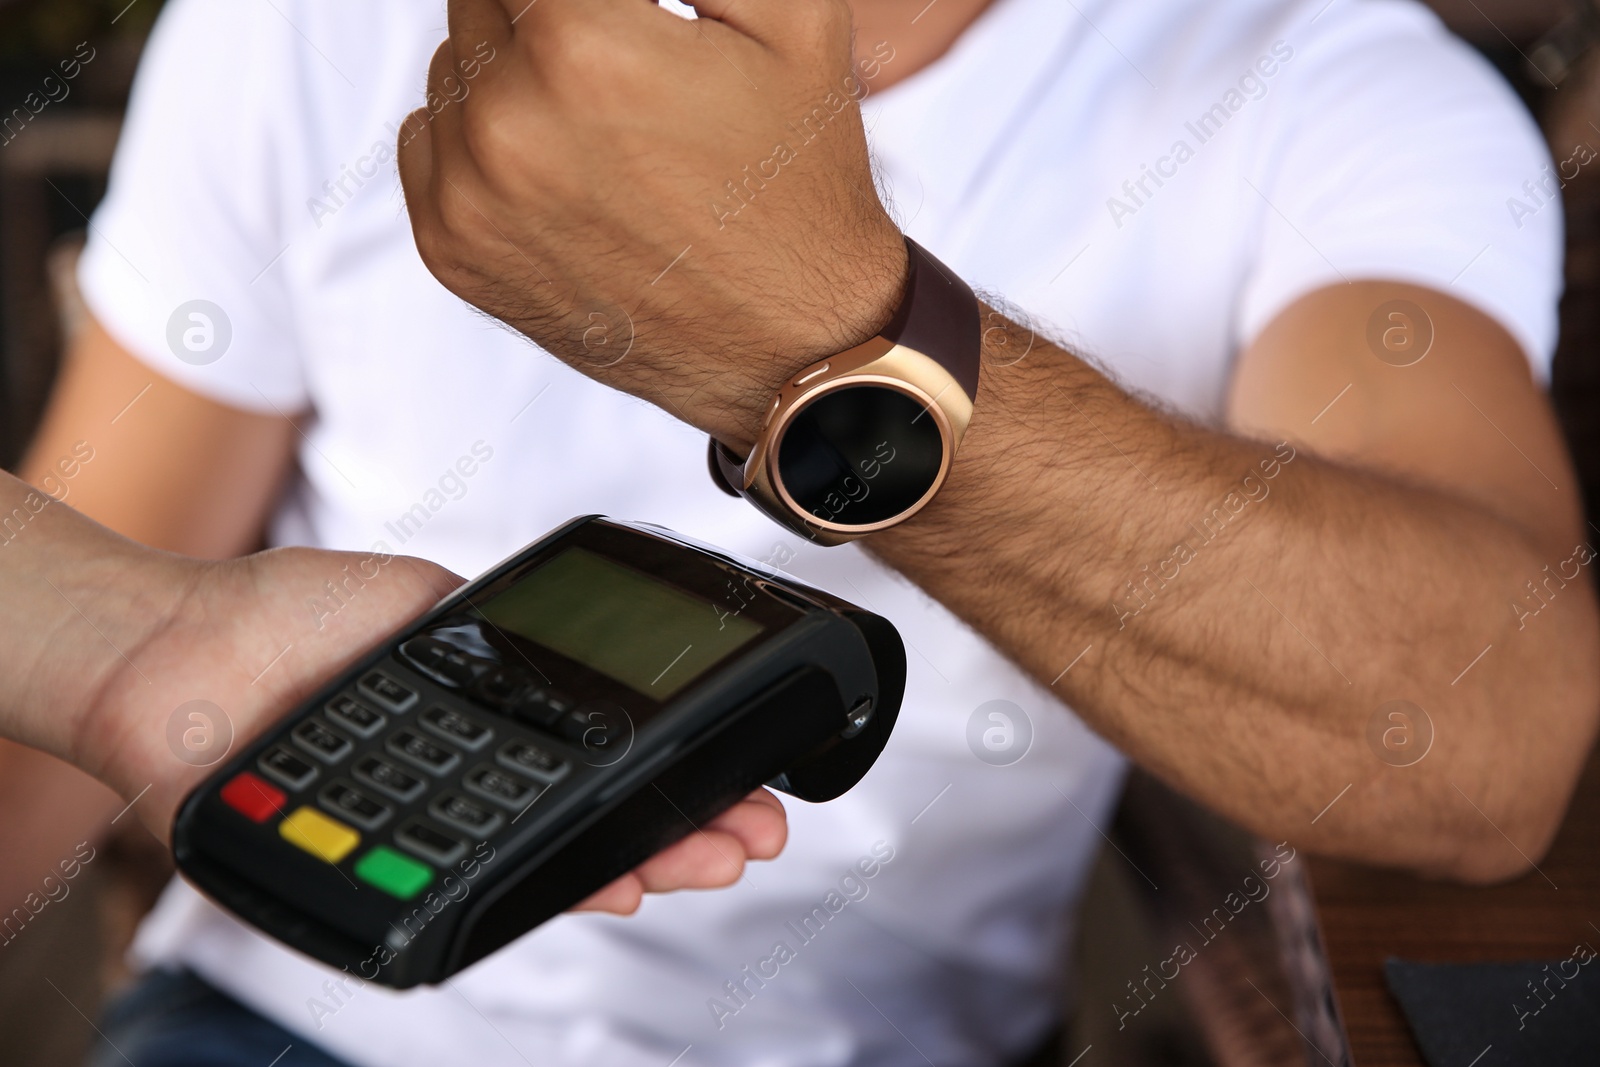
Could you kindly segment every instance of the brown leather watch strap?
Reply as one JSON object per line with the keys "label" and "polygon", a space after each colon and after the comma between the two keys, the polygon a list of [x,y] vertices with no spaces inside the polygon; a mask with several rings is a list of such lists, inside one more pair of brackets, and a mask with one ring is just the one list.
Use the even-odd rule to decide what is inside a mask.
{"label": "brown leather watch strap", "polygon": [[708,465],[711,478],[715,485],[730,496],[739,497],[743,495],[736,486],[743,482],[743,462],[715,437],[710,437],[708,441]]}
{"label": "brown leather watch strap", "polygon": [[977,398],[981,351],[981,322],[976,295],[961,278],[910,238],[905,238],[909,264],[906,290],[894,317],[879,335],[922,353],[945,367],[972,400]]}
{"label": "brown leather watch strap", "polygon": [[[942,365],[974,402],[977,397],[981,355],[981,321],[977,299],[971,288],[956,274],[909,237],[905,237],[908,259],[907,279],[904,293],[892,319],[877,336],[920,352]],[[708,464],[712,479],[724,492],[737,497],[744,478],[744,460],[714,438],[709,442]]]}

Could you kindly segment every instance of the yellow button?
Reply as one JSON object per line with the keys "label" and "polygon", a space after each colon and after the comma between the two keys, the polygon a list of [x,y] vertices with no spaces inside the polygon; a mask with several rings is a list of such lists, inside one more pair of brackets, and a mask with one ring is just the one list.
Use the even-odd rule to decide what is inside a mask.
{"label": "yellow button", "polygon": [[337,863],[358,846],[361,837],[356,831],[310,807],[301,807],[280,824],[279,831],[284,839],[328,863]]}

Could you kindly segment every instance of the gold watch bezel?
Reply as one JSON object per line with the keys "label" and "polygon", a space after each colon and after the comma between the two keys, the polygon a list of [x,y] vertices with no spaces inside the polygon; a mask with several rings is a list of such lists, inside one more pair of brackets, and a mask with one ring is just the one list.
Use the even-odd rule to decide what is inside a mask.
{"label": "gold watch bezel", "polygon": [[[770,513],[792,516],[818,544],[836,545],[900,524],[921,511],[937,494],[947,478],[972,416],[973,400],[941,363],[917,350],[877,336],[861,345],[802,369],[781,388],[768,406],[760,436],[743,464],[743,490]],[[939,427],[943,445],[940,467],[931,485],[912,507],[888,519],[869,524],[845,524],[823,520],[800,507],[783,486],[776,464],[783,436],[796,415],[819,398],[835,391],[863,385],[875,385],[900,391],[921,403]]]}

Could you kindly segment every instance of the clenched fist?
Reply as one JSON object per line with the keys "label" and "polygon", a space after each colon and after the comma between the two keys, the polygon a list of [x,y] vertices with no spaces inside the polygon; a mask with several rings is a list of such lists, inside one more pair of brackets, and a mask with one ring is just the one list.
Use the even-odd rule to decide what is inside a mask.
{"label": "clenched fist", "polygon": [[398,156],[418,251],[444,286],[592,377],[656,403],[735,446],[753,441],[763,407],[780,383],[800,367],[865,340],[885,326],[901,296],[906,267],[902,238],[876,195],[858,103],[884,55],[855,66],[846,0],[703,0],[697,21],[680,18],[643,0],[449,0],[449,38],[436,52],[429,75],[430,106],[409,115]]}

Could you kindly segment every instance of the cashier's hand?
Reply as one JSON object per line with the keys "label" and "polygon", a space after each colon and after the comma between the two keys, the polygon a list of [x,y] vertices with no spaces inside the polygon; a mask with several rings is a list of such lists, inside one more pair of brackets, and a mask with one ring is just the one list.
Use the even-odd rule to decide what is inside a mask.
{"label": "cashier's hand", "polygon": [[732,884],[742,876],[746,861],[776,858],[785,844],[787,832],[786,816],[780,800],[766,789],[759,789],[693,834],[677,842],[625,876],[608,885],[572,909],[576,911],[603,911],[627,915],[636,911],[645,893],[659,893],[688,888],[714,888]]}
{"label": "cashier's hand", "polygon": [[[403,557],[281,549],[223,563],[202,563],[123,544],[117,550],[133,554],[121,573],[155,591],[149,602],[167,603],[138,644],[125,646],[97,694],[73,725],[66,756],[134,802],[132,808],[159,838],[166,840],[182,797],[232,753],[316,690],[327,678],[458,586],[462,580],[431,563]],[[584,902],[581,909],[631,913],[644,893],[727,885],[740,878],[746,860],[773,858],[786,842],[786,821],[776,798],[762,790]]]}
{"label": "cashier's hand", "polygon": [[902,238],[877,197],[857,99],[869,88],[875,59],[854,70],[851,16],[846,0],[702,0],[691,22],[641,0],[449,0],[449,38],[436,52],[429,72],[427,106],[409,116],[400,136],[399,167],[418,250],[431,272],[455,294],[519,330],[585,374],[650,401],[733,444],[752,439],[765,402],[795,369],[870,338],[887,323],[902,294],[906,263]]}

